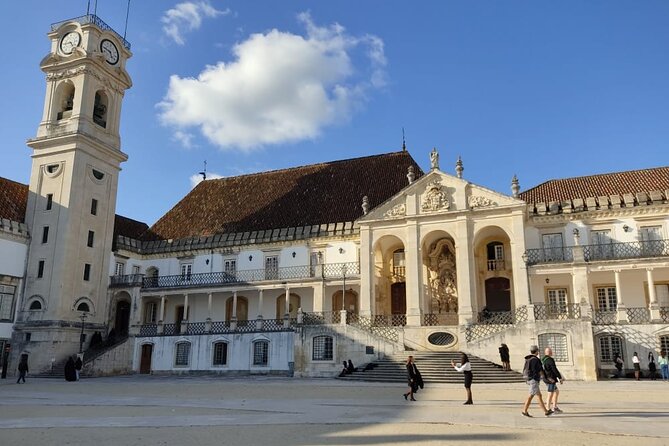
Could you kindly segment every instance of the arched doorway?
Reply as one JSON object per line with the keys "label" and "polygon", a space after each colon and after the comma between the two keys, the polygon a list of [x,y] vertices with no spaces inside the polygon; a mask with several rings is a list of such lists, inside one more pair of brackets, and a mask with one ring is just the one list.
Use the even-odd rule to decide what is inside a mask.
{"label": "arched doorway", "polygon": [[342,309],[342,291],[340,290],[334,293],[332,297],[332,311],[339,311],[343,309],[349,312],[354,314],[358,314],[358,295],[353,289],[348,289],[345,293],[344,307]]}
{"label": "arched doorway", "polygon": [[[301,305],[301,297],[294,293],[290,293],[289,309],[288,313],[290,318],[296,318],[298,309]],[[285,293],[276,298],[276,319],[283,319],[286,312],[285,309],[285,300],[286,298]]]}
{"label": "arched doorway", "polygon": [[130,314],[130,302],[126,300],[121,300],[117,302],[115,316],[115,321],[114,325],[117,336],[118,335],[124,336],[128,334]]}
{"label": "arched doorway", "polygon": [[[236,321],[248,321],[248,299],[242,296],[237,296]],[[230,321],[232,319],[233,309],[233,297],[229,297],[226,302],[226,321]]]}
{"label": "arched doorway", "polygon": [[486,305],[485,308],[490,312],[511,311],[511,298],[510,283],[509,279],[502,277],[496,277],[485,280]]}

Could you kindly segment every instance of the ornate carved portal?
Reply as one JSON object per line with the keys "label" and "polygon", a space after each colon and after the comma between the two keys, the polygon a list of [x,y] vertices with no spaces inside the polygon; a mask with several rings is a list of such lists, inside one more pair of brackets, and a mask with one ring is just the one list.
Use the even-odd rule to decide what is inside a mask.
{"label": "ornate carved portal", "polygon": [[455,251],[453,243],[447,239],[440,239],[430,246],[427,263],[429,278],[429,286],[431,297],[431,303],[432,311],[438,313],[457,313],[458,308],[457,281],[455,259]]}

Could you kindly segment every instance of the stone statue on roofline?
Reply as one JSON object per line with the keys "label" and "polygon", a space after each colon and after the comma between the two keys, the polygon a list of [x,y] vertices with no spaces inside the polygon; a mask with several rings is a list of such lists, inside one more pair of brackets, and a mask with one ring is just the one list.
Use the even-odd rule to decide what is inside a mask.
{"label": "stone statue on roofline", "polygon": [[439,156],[438,152],[436,148],[433,148],[430,154],[431,171],[432,170],[439,169]]}

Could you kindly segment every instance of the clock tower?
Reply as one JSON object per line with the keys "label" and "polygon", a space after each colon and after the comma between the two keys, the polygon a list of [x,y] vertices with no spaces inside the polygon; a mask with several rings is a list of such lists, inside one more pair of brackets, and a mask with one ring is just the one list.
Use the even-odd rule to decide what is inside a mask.
{"label": "clock tower", "polygon": [[97,16],[90,14],[51,25],[49,35],[51,49],[39,66],[46,75],[46,93],[43,114],[35,137],[27,142],[32,151],[32,165],[26,221],[31,235],[26,272],[26,283],[13,342],[14,355],[26,351],[30,356],[31,370],[44,370],[86,347],[92,333],[99,331],[105,334],[108,317],[107,298],[118,179],[120,164],[129,158],[121,150],[119,131],[122,100],[125,92],[132,84],[126,69],[126,61],[131,57],[130,44]]}

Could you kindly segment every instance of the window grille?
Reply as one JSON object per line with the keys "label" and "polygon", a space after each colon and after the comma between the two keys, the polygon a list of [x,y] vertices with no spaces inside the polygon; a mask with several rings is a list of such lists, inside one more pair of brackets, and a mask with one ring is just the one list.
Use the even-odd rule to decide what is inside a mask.
{"label": "window grille", "polygon": [[265,366],[268,365],[268,353],[269,341],[256,341],[253,346],[253,365]]}
{"label": "window grille", "polygon": [[189,366],[190,346],[190,342],[180,342],[176,344],[175,366]]}
{"label": "window grille", "polygon": [[622,339],[617,336],[603,336],[599,338],[599,348],[600,346],[599,356],[600,362],[605,363],[612,363],[616,356],[616,355],[620,355],[622,358]]}
{"label": "window grille", "polygon": [[333,338],[330,336],[317,336],[313,338],[313,348],[312,359],[320,361],[329,361],[333,360]]}
{"label": "window grille", "polygon": [[607,287],[603,288],[596,288],[597,295],[598,305],[599,310],[610,311],[615,311],[617,307],[617,302],[616,287]]}
{"label": "window grille", "polygon": [[227,342],[215,342],[213,350],[213,366],[227,365]]}
{"label": "window grille", "polygon": [[665,353],[669,353],[669,336],[665,335],[660,337],[660,349],[665,351]]}
{"label": "window grille", "polygon": [[547,333],[538,335],[538,345],[542,353],[546,347],[550,347],[553,352],[553,357],[556,362],[569,362],[567,339],[566,335],[558,333]]}

